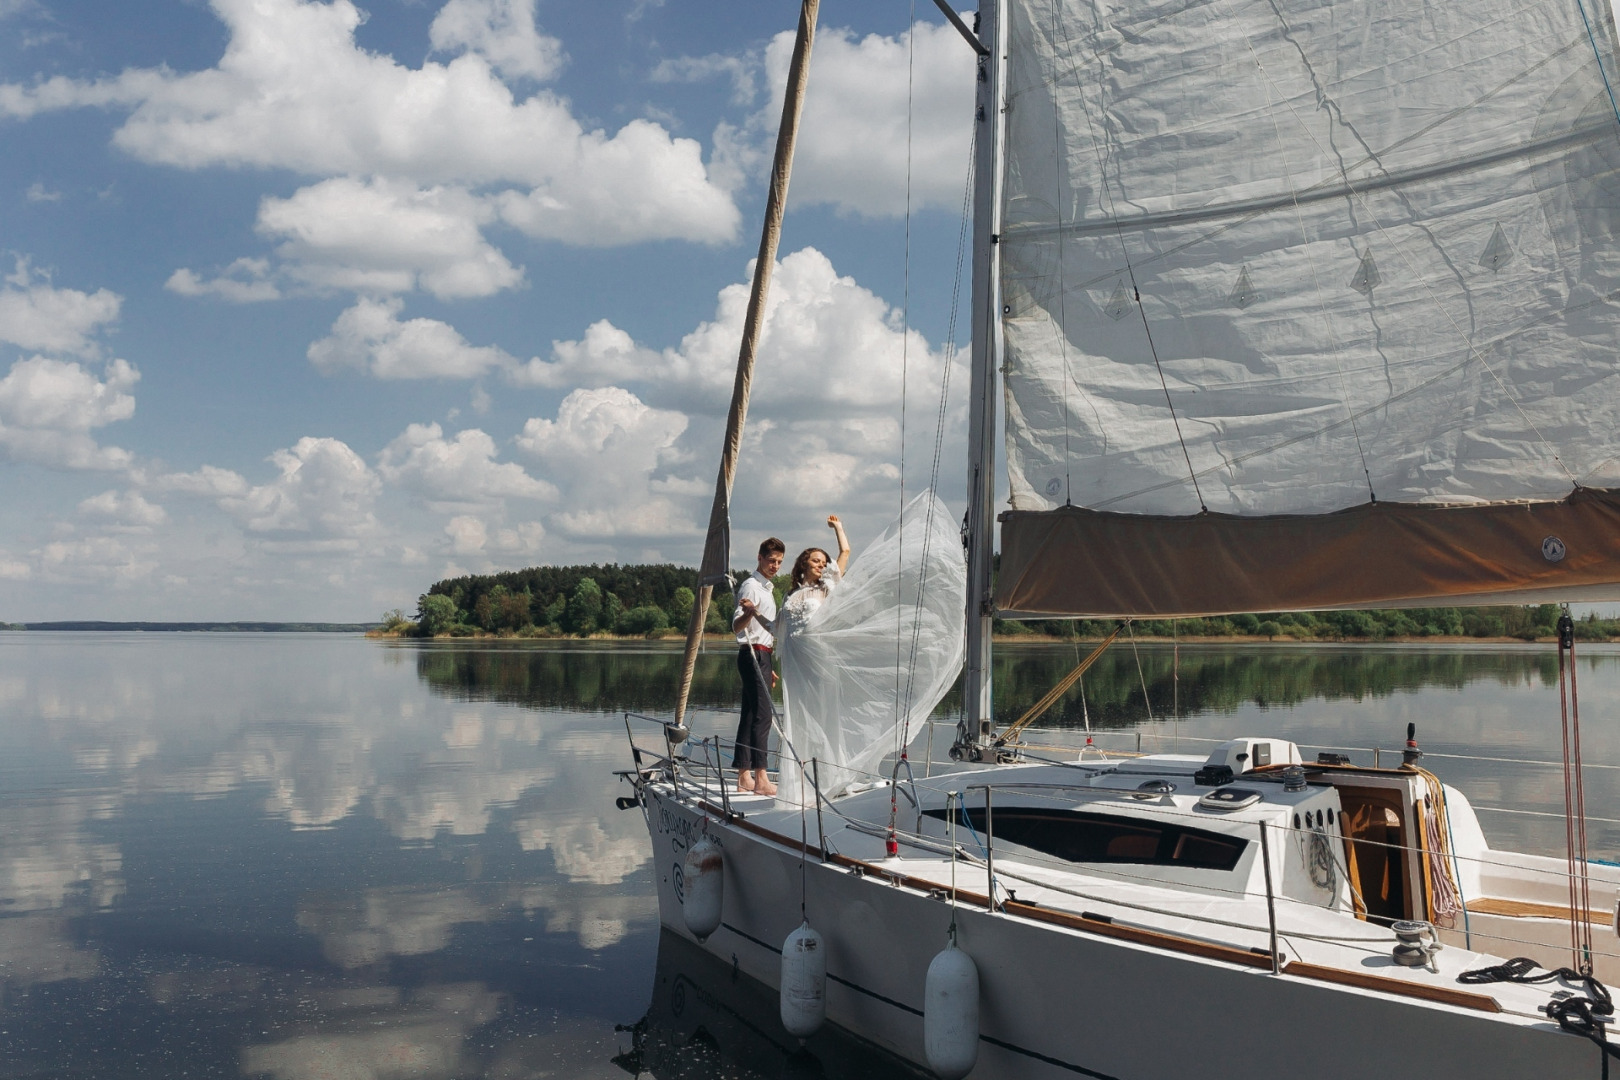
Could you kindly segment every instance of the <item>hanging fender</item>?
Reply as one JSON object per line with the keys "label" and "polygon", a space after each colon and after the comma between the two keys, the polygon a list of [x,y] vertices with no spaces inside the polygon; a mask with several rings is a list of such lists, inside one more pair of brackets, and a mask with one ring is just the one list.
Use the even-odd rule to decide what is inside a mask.
{"label": "hanging fender", "polygon": [[960,1080],[970,1072],[976,1062],[979,1039],[979,978],[975,962],[952,941],[931,962],[926,975],[924,1002],[924,1054],[930,1069],[942,1080]]}
{"label": "hanging fender", "polygon": [[700,943],[705,941],[721,924],[723,905],[724,865],[722,849],[711,837],[705,835],[689,849],[684,860],[682,910],[687,927]]}
{"label": "hanging fender", "polygon": [[816,1032],[825,1020],[826,1008],[825,992],[826,978],[825,948],[822,936],[805,922],[785,939],[782,949],[780,992],[780,1015],[783,1026],[791,1034],[802,1039]]}

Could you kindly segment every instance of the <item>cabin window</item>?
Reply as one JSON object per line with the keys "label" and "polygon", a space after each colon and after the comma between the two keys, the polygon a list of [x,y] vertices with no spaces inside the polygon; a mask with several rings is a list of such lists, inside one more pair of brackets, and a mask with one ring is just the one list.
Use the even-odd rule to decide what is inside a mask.
{"label": "cabin window", "polygon": [[[1022,807],[996,807],[993,814],[995,839],[1024,846],[1070,862],[1149,864],[1229,871],[1236,866],[1248,842],[1243,839],[1181,825],[1070,810]],[[969,823],[982,837],[986,826],[983,806],[963,809],[959,824]],[[925,814],[941,821],[948,819],[945,809],[929,809]]]}

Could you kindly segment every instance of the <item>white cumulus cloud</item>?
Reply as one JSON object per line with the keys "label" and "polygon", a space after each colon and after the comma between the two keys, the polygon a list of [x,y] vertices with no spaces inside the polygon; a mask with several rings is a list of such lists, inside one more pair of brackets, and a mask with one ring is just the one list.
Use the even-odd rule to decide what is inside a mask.
{"label": "white cumulus cloud", "polygon": [[0,289],[0,340],[26,349],[94,356],[98,350],[92,338],[100,329],[118,319],[122,298],[103,288],[93,293],[55,288],[23,258],[18,258],[13,273],[6,276],[4,287]]}
{"label": "white cumulus cloud", "polygon": [[213,498],[240,497],[248,491],[249,485],[245,478],[233,471],[214,466],[205,465],[195,471],[187,473],[166,473],[149,478],[148,484],[154,491],[167,492]]}
{"label": "white cumulus cloud", "polygon": [[293,447],[278,450],[267,459],[278,468],[280,475],[267,484],[254,486],[239,495],[228,495],[219,500],[220,506],[235,515],[252,533],[303,535],[321,538],[351,538],[375,531],[376,523],[372,508],[381,482],[360,456],[341,441],[327,437],[303,437]]}
{"label": "white cumulus cloud", "polygon": [[98,445],[89,431],[133,416],[136,401],[130,391],[140,376],[136,368],[119,358],[108,363],[100,377],[79,363],[37,356],[15,362],[0,383],[0,445],[11,458],[60,468],[81,469],[118,469],[127,467],[132,459],[126,450]]}
{"label": "white cumulus cloud", "polygon": [[658,351],[638,346],[627,333],[604,319],[590,325],[581,339],[574,341],[554,341],[551,360],[532,359],[510,373],[511,380],[519,385],[552,388],[576,387],[582,384],[601,386],[619,382],[656,377],[662,366],[663,356]]}
{"label": "white cumulus cloud", "polygon": [[133,531],[148,531],[153,527],[164,523],[169,519],[163,507],[150,502],[138,491],[120,491],[113,489],[83,500],[78,504],[80,513],[90,518],[107,522],[112,528]]}
{"label": "white cumulus cloud", "polygon": [[149,577],[158,566],[156,554],[147,546],[133,546],[124,539],[112,535],[54,541],[46,544],[36,555],[40,577],[49,582],[61,584],[98,584],[129,585]]}
{"label": "white cumulus cloud", "polygon": [[308,349],[308,359],[324,372],[347,368],[361,369],[381,379],[474,378],[492,369],[509,369],[516,361],[498,347],[472,346],[452,327],[442,321],[424,318],[398,319],[403,305],[398,299],[382,300],[362,299],[339,315],[327,337],[317,340]]}
{"label": "white cumulus cloud", "polygon": [[536,236],[595,246],[665,238],[727,243],[738,229],[739,214],[729,195],[708,179],[699,145],[645,121],[634,121],[614,133],[584,128],[564,99],[544,89],[519,100],[491,65],[528,74],[554,68],[554,47],[535,30],[523,4],[503,0],[466,0],[452,7],[437,30],[439,43],[472,49],[445,64],[429,60],[416,69],[357,45],[353,34],[364,16],[350,0],[211,0],[230,38],[217,67],[185,73],[135,68],[97,82],[56,77],[29,85],[0,84],[0,113],[24,118],[49,109],[80,107],[130,108],[130,115],[113,136],[117,146],[140,161],[192,169],[218,166],[284,169],[319,177],[387,176],[419,185],[507,185],[506,218]]}
{"label": "white cumulus cloud", "polygon": [[250,303],[274,300],[281,298],[281,290],[271,278],[271,267],[268,259],[242,257],[233,261],[222,273],[210,279],[205,279],[189,268],[179,268],[165,281],[165,288],[182,296],[195,297],[212,295],[234,303]]}
{"label": "white cumulus cloud", "polygon": [[[910,112],[911,196],[913,210],[929,205],[953,210],[961,206],[970,144],[976,82],[974,54],[953,28],[943,24],[917,23],[914,43],[908,34],[857,36],[847,29],[829,28],[818,34],[812,59],[800,136],[795,149],[792,191],[795,204],[827,203],[845,212],[868,216],[899,215],[906,210],[908,97]],[[763,138],[775,135],[795,35],[785,31],[775,36],[765,51],[766,80],[774,95],[749,126]]]}
{"label": "white cumulus cloud", "polygon": [[378,470],[389,482],[398,484],[434,505],[462,505],[510,498],[550,499],[558,495],[555,486],[530,476],[520,464],[494,461],[498,451],[492,438],[480,429],[466,429],[447,440],[439,424],[412,424],[381,453]]}
{"label": "white cumulus cloud", "polygon": [[[937,384],[945,358],[919,332],[903,330],[900,312],[849,276],[839,275],[826,255],[809,246],[783,258],[775,269],[757,361],[751,408],[782,411],[796,419],[849,416],[854,413],[892,415],[900,403],[902,379]],[[551,359],[527,361],[513,376],[520,384],[553,387],[634,382],[646,384],[649,395],[690,412],[718,412],[727,407],[751,284],[742,280],[720,291],[714,316],[684,336],[678,347],[656,351],[636,344],[627,334],[604,320],[591,325],[581,340],[554,342]]]}
{"label": "white cumulus cloud", "polygon": [[485,296],[516,286],[523,272],[485,240],[480,230],[496,218],[493,206],[461,188],[440,186],[423,189],[410,182],[382,179],[364,181],[342,176],[303,188],[287,199],[266,198],[261,205],[256,229],[264,236],[281,241],[277,250],[292,277],[313,286],[376,293],[404,292],[419,287],[442,299]]}
{"label": "white cumulus cloud", "polygon": [[574,390],[560,404],[556,419],[530,418],[516,441],[518,446],[541,462],[545,474],[565,490],[561,509],[550,518],[554,527],[579,538],[637,537],[658,538],[686,535],[695,531],[682,500],[667,495],[666,465],[675,458],[673,447],[687,426],[687,418],[678,412],[650,407],[627,390],[616,387]]}
{"label": "white cumulus cloud", "polygon": [[471,515],[460,515],[449,520],[443,530],[450,540],[453,553],[459,556],[473,555],[481,553],[487,541],[487,528],[479,518]]}
{"label": "white cumulus cloud", "polygon": [[559,40],[538,32],[535,22],[535,0],[449,0],[436,16],[430,28],[430,40],[435,50],[443,52],[470,51],[480,55],[505,76],[545,80],[556,74],[564,59]]}
{"label": "white cumulus cloud", "polygon": [[743,105],[752,105],[757,92],[756,82],[759,72],[758,57],[753,57],[710,54],[700,57],[680,57],[661,60],[649,74],[649,80],[656,84],[696,83],[722,77],[731,83],[733,103]]}

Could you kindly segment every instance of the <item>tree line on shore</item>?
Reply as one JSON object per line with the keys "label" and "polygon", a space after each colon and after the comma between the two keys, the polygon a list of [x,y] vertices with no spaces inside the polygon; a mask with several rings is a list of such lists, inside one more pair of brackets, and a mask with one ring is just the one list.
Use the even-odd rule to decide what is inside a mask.
{"label": "tree line on shore", "polygon": [[[594,565],[538,567],[489,575],[469,575],[435,582],[419,599],[414,621],[397,609],[384,616],[384,632],[423,637],[490,635],[529,637],[612,635],[653,637],[684,632],[695,602],[695,570],[671,564],[641,565]],[[1136,636],[1154,638],[1262,637],[1273,640],[1383,640],[1395,638],[1453,637],[1538,639],[1554,636],[1558,605],[1544,605],[1241,614],[1223,617],[1136,621],[1131,628]],[[995,621],[997,635],[1041,635],[1064,639],[1098,639],[1113,631],[1115,623],[1108,620],[1058,620],[1027,622]],[[1577,638],[1608,641],[1620,636],[1620,621],[1590,614],[1576,621]],[[729,590],[716,588],[706,621],[706,632],[725,633],[735,604]],[[774,580],[779,604],[785,595],[789,579],[784,573]],[[733,574],[739,582],[747,572]]]}
{"label": "tree line on shore", "polygon": [[[684,631],[695,603],[695,570],[670,564],[640,565],[594,565],[537,568],[488,575],[471,575],[438,581],[420,596],[414,622],[397,610],[384,616],[384,631],[425,637],[488,634],[520,636],[590,636],[594,634],[653,636]],[[732,593],[716,589],[706,622],[708,632],[725,633],[733,605]],[[787,579],[785,575],[777,578],[777,594],[782,595]]]}

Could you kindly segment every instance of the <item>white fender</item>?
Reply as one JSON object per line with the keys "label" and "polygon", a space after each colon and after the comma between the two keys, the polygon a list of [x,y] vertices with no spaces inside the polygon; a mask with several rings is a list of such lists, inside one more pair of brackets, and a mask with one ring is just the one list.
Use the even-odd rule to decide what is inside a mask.
{"label": "white fender", "polygon": [[953,942],[935,956],[928,969],[925,982],[924,1029],[925,1056],[930,1069],[943,1080],[960,1080],[970,1072],[976,1062],[979,1040],[979,982],[976,963]]}
{"label": "white fender", "polygon": [[724,872],[722,849],[713,839],[705,835],[688,850],[683,866],[683,915],[688,928],[699,942],[703,942],[719,927],[722,917]]}
{"label": "white fender", "polygon": [[805,922],[787,937],[782,948],[780,991],[780,1015],[783,1026],[792,1035],[803,1039],[818,1030],[824,1021],[826,1012],[825,987],[825,950],[822,937]]}

